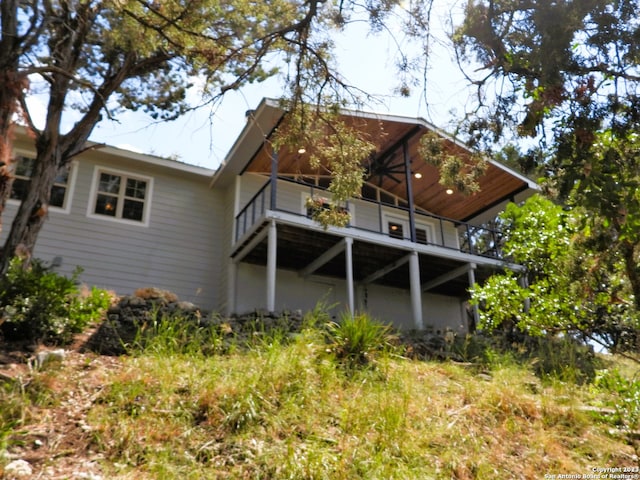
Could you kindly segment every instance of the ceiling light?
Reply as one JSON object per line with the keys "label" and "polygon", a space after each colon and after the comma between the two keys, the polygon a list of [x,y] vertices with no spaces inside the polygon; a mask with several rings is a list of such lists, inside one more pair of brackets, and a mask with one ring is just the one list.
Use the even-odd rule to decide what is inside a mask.
{"label": "ceiling light", "polygon": [[450,188],[449,188],[446,190],[446,194],[450,195],[454,193],[454,190]]}
{"label": "ceiling light", "polygon": [[300,154],[302,154],[306,153],[306,149],[304,147],[300,147],[298,150],[299,155]]}
{"label": "ceiling light", "polygon": [[416,172],[414,175],[414,176],[416,179],[420,179],[422,178],[422,174],[420,172]]}

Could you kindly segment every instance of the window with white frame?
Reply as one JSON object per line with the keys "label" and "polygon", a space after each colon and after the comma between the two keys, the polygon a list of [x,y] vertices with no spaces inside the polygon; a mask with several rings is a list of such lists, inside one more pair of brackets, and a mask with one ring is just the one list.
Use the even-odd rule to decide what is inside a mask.
{"label": "window with white frame", "polygon": [[[389,215],[385,215],[386,226],[386,232],[390,237],[398,239],[409,239],[410,235],[409,221],[402,218]],[[415,228],[416,240],[415,238],[416,243],[425,244],[434,243],[434,236],[433,225],[428,223],[416,222]]]}
{"label": "window with white frame", "polygon": [[[14,200],[21,201],[25,196],[29,188],[31,182],[31,178],[35,170],[36,159],[23,156],[19,156],[14,159],[12,166],[14,178],[9,198]],[[49,204],[52,207],[56,207],[62,209],[66,209],[68,205],[70,193],[70,189],[72,174],[75,168],[75,163],[72,163],[69,168],[59,173],[54,182],[51,192]]]}
{"label": "window with white frame", "polygon": [[91,215],[108,217],[114,219],[147,224],[147,213],[149,206],[152,178],[144,177],[119,171],[98,168],[95,174],[92,195]]}

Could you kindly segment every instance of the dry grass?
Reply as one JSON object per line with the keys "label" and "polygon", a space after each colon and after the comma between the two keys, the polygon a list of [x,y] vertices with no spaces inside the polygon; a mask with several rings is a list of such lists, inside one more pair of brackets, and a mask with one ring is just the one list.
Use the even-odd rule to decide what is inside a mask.
{"label": "dry grass", "polygon": [[589,385],[539,381],[525,366],[508,365],[480,375],[471,366],[452,363],[414,361],[391,355],[379,357],[373,367],[346,370],[326,349],[326,344],[314,329],[290,339],[276,336],[264,339],[250,349],[211,356],[165,352],[113,359],[101,369],[101,358],[76,355],[58,370],[31,374],[46,401],[32,401],[22,423],[6,440],[7,451],[28,456],[36,439],[32,433],[47,420],[71,421],[60,413],[72,399],[80,405],[70,419],[77,425],[57,445],[40,446],[41,457],[34,462],[38,471],[51,473],[43,478],[65,478],[55,463],[75,457],[92,460],[104,479],[217,479],[232,478],[351,479],[508,478],[541,479],[546,474],[590,473],[593,467],[639,466],[632,447],[609,433],[611,425],[581,408],[585,405],[603,405],[608,394]]}

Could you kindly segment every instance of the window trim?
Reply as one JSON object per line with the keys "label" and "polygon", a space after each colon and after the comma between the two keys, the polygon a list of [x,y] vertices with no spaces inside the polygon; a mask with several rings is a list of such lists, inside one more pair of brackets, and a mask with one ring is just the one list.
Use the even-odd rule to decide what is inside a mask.
{"label": "window trim", "polygon": [[[393,236],[389,229],[389,223],[395,223],[401,225],[403,230],[403,240],[411,241],[410,236],[410,223],[408,218],[403,218],[403,217],[384,212],[383,215],[383,233],[394,239],[400,240],[400,238]],[[429,222],[416,221],[415,225],[416,229],[420,229],[425,231],[427,243],[416,241],[415,243],[422,245],[430,245],[428,244],[439,245],[435,240],[435,229],[433,224]]]}
{"label": "window trim", "polygon": [[[73,159],[70,163],[67,183],[63,206],[61,207],[50,205],[49,206],[48,212],[53,212],[66,214],[70,214],[73,199],[76,182],[78,167],[78,161]],[[33,152],[17,149],[13,154],[12,163],[19,157],[29,158],[31,159],[35,158]],[[7,200],[7,204],[12,205],[19,206],[22,201],[15,199],[9,197]]]}
{"label": "window trim", "polygon": [[[149,223],[151,207],[151,202],[153,195],[153,177],[148,176],[100,165],[95,165],[93,173],[87,210],[87,217],[89,218],[129,225],[148,227]],[[132,179],[146,181],[147,185],[143,207],[143,211],[142,220],[140,221],[105,215],[95,213],[95,208],[98,196],[98,188],[100,181],[100,174],[103,173],[118,176],[125,179]],[[122,201],[122,197],[118,193],[118,199]]]}

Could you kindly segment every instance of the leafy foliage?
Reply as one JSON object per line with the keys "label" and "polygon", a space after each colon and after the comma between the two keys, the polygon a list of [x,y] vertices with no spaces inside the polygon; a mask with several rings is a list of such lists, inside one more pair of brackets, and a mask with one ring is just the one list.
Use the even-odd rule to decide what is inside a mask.
{"label": "leafy foliage", "polygon": [[597,342],[611,350],[632,353],[637,352],[640,335],[640,320],[633,301],[633,293],[624,277],[624,263],[601,244],[600,232],[590,226],[588,218],[579,210],[566,210],[539,196],[533,196],[521,206],[510,205],[501,216],[506,228],[505,250],[515,261],[526,267],[526,274],[520,278],[510,271],[492,277],[481,287],[476,287],[473,292],[473,302],[481,306],[480,327],[489,331],[497,329],[517,330],[532,335],[554,335],[561,334]]}
{"label": "leafy foliage", "polygon": [[106,291],[93,288],[88,296],[81,296],[77,284],[78,269],[70,279],[56,273],[39,261],[32,261],[28,267],[21,260],[16,258],[12,262],[8,273],[0,282],[0,306],[2,314],[0,329],[6,341],[24,341],[62,344],[70,342],[73,335],[82,331],[91,322],[97,320],[102,311],[108,306],[110,299]]}
{"label": "leafy foliage", "polygon": [[612,396],[608,404],[614,408],[614,413],[609,419],[613,424],[623,429],[628,439],[629,443],[633,445],[637,454],[640,453],[640,439],[636,438],[640,428],[640,382],[637,377],[630,379],[623,376],[616,370],[609,371],[605,370],[599,376],[597,380],[597,386],[608,392]]}
{"label": "leafy foliage", "polygon": [[349,220],[349,213],[342,207],[347,200],[360,194],[364,180],[365,172],[364,161],[376,148],[364,132],[345,121],[340,115],[336,97],[324,99],[332,106],[328,108],[320,108],[309,103],[293,102],[286,102],[282,105],[288,112],[286,118],[278,128],[274,142],[274,149],[283,148],[296,151],[302,147],[309,157],[309,164],[314,173],[332,178],[328,190],[332,197],[330,202],[320,205],[314,204],[316,199],[309,199],[307,207],[311,207],[313,218],[326,227],[330,225],[345,226]]}
{"label": "leafy foliage", "polygon": [[431,131],[420,138],[419,152],[422,158],[427,162],[439,168],[440,176],[439,183],[444,186],[454,188],[458,191],[467,194],[471,194],[477,192],[479,188],[478,180],[486,171],[488,165],[485,157],[476,151],[472,151],[469,155],[462,156],[453,151],[447,149],[445,140],[440,133]]}
{"label": "leafy foliage", "polygon": [[571,338],[564,337],[536,336],[510,332],[497,329],[455,339],[457,340],[452,346],[452,351],[465,361],[470,362],[482,369],[496,370],[515,365],[528,365],[532,372],[546,384],[561,382],[578,385],[592,383],[596,378],[597,371],[603,368],[603,362],[594,352],[592,348]]}
{"label": "leafy foliage", "polygon": [[[608,292],[598,285],[592,297],[600,310],[616,310],[615,306],[594,298],[599,295],[613,298],[625,282],[632,294],[625,299],[634,303],[636,312],[640,310],[640,200],[640,164],[638,131],[640,127],[640,54],[637,39],[640,32],[640,2],[636,0],[592,0],[559,2],[552,0],[525,2],[514,0],[478,0],[467,3],[464,22],[454,31],[453,39],[460,62],[474,70],[468,77],[477,88],[476,100],[462,126],[472,144],[491,150],[499,149],[505,141],[526,137],[528,150],[520,154],[520,164],[525,170],[542,173],[545,188],[554,197],[570,205],[587,209],[580,241],[593,256],[594,260],[584,257],[583,261],[600,273],[590,277],[605,276]],[[564,273],[578,275],[573,279],[576,283],[584,269],[577,268]]]}

